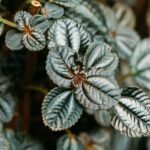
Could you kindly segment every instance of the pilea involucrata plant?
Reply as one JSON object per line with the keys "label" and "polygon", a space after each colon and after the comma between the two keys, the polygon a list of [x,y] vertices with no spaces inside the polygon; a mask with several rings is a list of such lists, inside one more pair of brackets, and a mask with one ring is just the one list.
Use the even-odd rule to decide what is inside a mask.
{"label": "pilea involucrata plant", "polygon": [[[101,3],[95,0],[33,0],[25,2],[26,7],[15,13],[12,20],[7,20],[3,17],[0,18],[0,33],[1,35],[5,25],[10,27],[5,33],[5,41],[7,48],[13,51],[13,52],[26,49],[35,53],[44,50],[47,56],[45,62],[45,71],[49,79],[56,86],[47,93],[42,103],[41,113],[43,122],[47,126],[53,131],[58,131],[67,130],[67,134],[60,138],[57,145],[57,150],[90,150],[109,149],[110,135],[104,130],[98,130],[87,133],[82,133],[78,136],[73,134],[69,129],[84,118],[83,111],[94,116],[95,120],[100,126],[109,127],[111,125],[122,134],[131,137],[150,137],[150,99],[149,95],[150,85],[150,38],[146,37],[142,39],[135,29],[136,21],[134,13],[128,5],[120,3],[115,3],[112,8]],[[2,134],[0,134],[0,146],[4,147],[3,149],[24,150],[29,146],[32,150],[43,149],[40,147],[20,133],[11,131],[7,129],[3,128],[3,124],[12,120],[15,107],[15,103],[7,89],[7,86],[10,86],[10,82],[5,81],[4,77],[0,79],[0,115],[1,113],[0,121]],[[34,87],[34,90],[44,91],[44,89]],[[39,71],[42,63],[39,63]],[[11,74],[10,79],[15,78]],[[104,134],[105,140],[101,139]],[[3,64],[0,67],[3,68]],[[2,68],[0,71],[3,72]]]}

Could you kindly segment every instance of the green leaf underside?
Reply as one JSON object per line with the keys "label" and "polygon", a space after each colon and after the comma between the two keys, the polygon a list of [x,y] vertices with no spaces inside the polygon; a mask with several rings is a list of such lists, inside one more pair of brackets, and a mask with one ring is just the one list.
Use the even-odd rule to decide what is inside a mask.
{"label": "green leaf underside", "polygon": [[114,108],[115,115],[112,118],[112,125],[118,130],[122,133],[129,136],[134,137],[149,136],[150,134],[150,99],[141,89],[135,88],[128,88],[123,91],[122,98],[120,99],[120,103],[116,106]]}
{"label": "green leaf underside", "polygon": [[69,128],[75,124],[78,120],[80,117],[82,113],[82,107],[76,102],[73,94],[72,91],[69,91],[64,89],[58,88],[56,88],[51,91],[51,92],[47,94],[42,105],[42,112],[43,120],[46,126],[48,126],[51,130],[56,131],[63,130]]}

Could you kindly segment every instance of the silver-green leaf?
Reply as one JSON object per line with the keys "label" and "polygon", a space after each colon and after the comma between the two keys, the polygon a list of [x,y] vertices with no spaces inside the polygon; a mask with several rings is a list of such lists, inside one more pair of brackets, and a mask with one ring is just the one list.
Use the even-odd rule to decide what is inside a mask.
{"label": "silver-green leaf", "polygon": [[119,104],[114,107],[114,113],[115,113],[112,118],[112,125],[118,130],[122,133],[129,136],[134,137],[149,136],[150,134],[150,99],[141,89],[135,88],[127,88],[123,90],[122,97],[120,100]]}
{"label": "silver-green leaf", "polygon": [[48,1],[54,3],[67,7],[75,7],[80,4],[78,3],[82,0],[50,0]]}
{"label": "silver-green leaf", "polygon": [[71,87],[72,81],[73,76],[72,69],[76,67],[74,59],[74,54],[73,50],[67,47],[63,47],[61,46],[59,47],[54,47],[50,49],[47,59],[46,63],[46,67],[47,73],[52,81],[60,87],[67,87],[65,88]]}
{"label": "silver-green leaf", "polygon": [[79,138],[75,136],[70,137],[67,135],[62,136],[58,141],[57,144],[57,150],[84,150],[84,147],[81,142]]}
{"label": "silver-green leaf", "polygon": [[4,137],[2,133],[0,133],[0,149],[3,150],[11,150],[9,141]]}
{"label": "silver-green leaf", "polygon": [[47,126],[52,130],[54,131],[58,131],[63,130],[69,128],[75,124],[78,120],[80,117],[82,113],[82,108],[76,101],[74,95],[71,90],[67,90],[60,88],[55,88],[47,94],[42,105],[42,115],[44,123]]}
{"label": "silver-green leaf", "polygon": [[64,12],[64,8],[60,6],[53,3],[47,2],[42,9],[42,14],[49,19],[52,18],[57,19],[63,16]]}
{"label": "silver-green leaf", "polygon": [[141,86],[145,88],[150,89],[150,38],[146,38],[148,39],[145,39],[139,43],[134,52],[131,60],[130,61],[131,66],[132,70],[133,75],[134,73],[134,78],[140,86]]}
{"label": "silver-green leaf", "polygon": [[120,94],[121,92],[118,86],[114,80],[115,79],[106,78],[102,76],[91,76],[87,77],[83,83],[78,86],[75,90],[76,99],[85,107],[89,109],[97,110],[102,109],[108,109],[114,106],[118,103],[118,101],[120,98]]}

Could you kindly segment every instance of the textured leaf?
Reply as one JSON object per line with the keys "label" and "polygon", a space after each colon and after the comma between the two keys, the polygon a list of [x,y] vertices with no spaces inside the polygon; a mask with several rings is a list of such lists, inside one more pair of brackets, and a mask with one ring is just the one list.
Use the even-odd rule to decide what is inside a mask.
{"label": "textured leaf", "polygon": [[57,19],[63,16],[64,12],[64,8],[59,6],[60,5],[58,5],[51,3],[47,2],[42,9],[42,11],[43,15],[47,17],[48,19],[52,18]]}
{"label": "textured leaf", "polygon": [[[48,33],[48,47],[49,49],[54,46],[60,45],[61,46],[67,46],[71,48],[76,52],[81,54],[85,52],[86,48],[89,46],[90,38],[89,34],[85,31],[82,26],[78,24],[74,21],[70,19],[60,19],[56,21],[50,29]],[[80,53],[79,51],[80,49]]]}
{"label": "textured leaf", "polygon": [[27,12],[25,11],[20,11],[16,13],[14,18],[14,22],[18,25],[18,29],[22,31],[23,31],[26,26],[29,26],[29,22],[32,16]]}
{"label": "textured leaf", "polygon": [[121,58],[129,60],[131,57],[133,53],[133,51],[137,45],[137,43],[141,42],[140,41],[140,38],[138,34],[133,30],[131,28],[120,26],[118,26],[116,36],[116,50],[117,50],[119,55]]}
{"label": "textured leaf", "polygon": [[30,26],[34,28],[40,29],[43,33],[49,28],[50,24],[50,23],[47,19],[47,18],[41,15],[37,14],[38,15],[34,15],[30,20]]}
{"label": "textured leaf", "polygon": [[64,47],[53,47],[49,52],[46,63],[46,67],[47,73],[52,81],[59,86],[64,87],[70,87],[72,82],[73,74],[72,75],[72,70],[75,66],[74,57],[74,53],[70,48]]}
{"label": "textured leaf", "polygon": [[13,98],[12,95],[8,94],[4,94],[6,95],[2,95],[0,98],[0,117],[1,115],[0,120],[1,122],[6,123],[12,120],[15,107],[15,103]]}
{"label": "textured leaf", "polygon": [[150,99],[141,89],[135,88],[127,88],[123,91],[122,95],[122,99],[121,97],[119,104],[114,107],[114,110],[115,114],[112,118],[112,125],[118,130],[122,133],[129,136],[133,137],[137,137],[150,135]]}
{"label": "textured leaf", "polygon": [[22,40],[23,36],[23,33],[17,31],[17,30],[12,29],[8,31],[5,38],[6,45],[9,49],[14,50],[19,50],[23,48],[24,47],[23,44]]}
{"label": "textured leaf", "polygon": [[1,150],[12,150],[10,148],[10,144],[8,140],[1,134],[0,135],[0,146]]}
{"label": "textured leaf", "polygon": [[74,136],[70,137],[69,137],[66,135],[63,136],[58,140],[57,145],[57,150],[84,150],[84,148],[79,138]]}
{"label": "textured leaf", "polygon": [[49,0],[49,2],[52,2],[66,7],[75,7],[76,6],[80,4],[78,3],[82,0]]}
{"label": "textured leaf", "polygon": [[[98,5],[99,5],[96,1],[86,0],[82,0],[80,4],[76,7],[71,9],[66,10],[66,15],[80,23],[84,26],[84,25],[87,26],[89,31],[94,32],[92,31],[94,29],[94,31],[97,27],[98,32],[102,33],[106,33],[107,31],[107,29],[104,22],[104,18],[102,14],[102,12]],[[93,29],[92,26],[93,26],[94,26]],[[91,30],[90,28],[92,28],[92,30]]]}
{"label": "textured leaf", "polygon": [[109,31],[109,35],[115,43],[115,47],[114,47],[117,52],[118,52],[119,56],[123,59],[129,60],[132,55],[133,51],[137,44],[140,40],[140,38],[138,34],[132,29],[131,28],[120,25],[119,24],[115,14],[113,10],[112,11],[109,7],[105,7],[104,6],[103,11],[105,18],[106,23]]}
{"label": "textured leaf", "polygon": [[133,74],[135,74],[134,79],[135,77],[135,79],[139,85],[148,89],[150,89],[150,38],[147,38],[140,42],[135,50],[131,60],[130,61],[131,66]]}
{"label": "textured leaf", "polygon": [[31,32],[24,33],[26,34],[23,36],[23,43],[28,50],[34,51],[38,51],[44,49],[45,45],[46,45],[46,41],[45,37],[41,31],[41,30],[34,28],[34,30],[33,28]]}
{"label": "textured leaf", "polygon": [[43,120],[46,126],[47,126],[54,131],[63,130],[69,128],[75,124],[80,117],[82,113],[82,107],[76,102],[73,94],[72,91],[67,90],[59,88],[55,88],[50,92],[46,96],[42,105],[42,112]]}
{"label": "textured leaf", "polygon": [[109,112],[105,110],[99,110],[101,111],[96,111],[94,115],[96,122],[100,125],[104,126],[105,127],[109,127],[111,124],[111,118]]}
{"label": "textured leaf", "polygon": [[113,79],[106,78],[102,76],[90,76],[92,77],[87,77],[83,83],[78,86],[75,91],[76,97],[77,100],[85,107],[89,109],[97,110],[100,109],[107,109],[112,107],[116,105],[117,104],[120,97],[120,90],[118,86]]}
{"label": "textured leaf", "polygon": [[115,4],[113,8],[114,11],[117,19],[120,25],[124,26],[128,26],[129,27],[134,28],[136,23],[136,19],[134,14],[131,8],[127,5],[123,3],[122,3],[119,2]]}
{"label": "textured leaf", "polygon": [[[92,68],[91,75],[94,73],[94,75],[98,74],[96,75],[102,74],[106,76],[108,76],[114,74],[114,70],[116,69],[118,64],[118,60],[117,56],[113,53],[111,51],[111,47],[108,45],[102,42],[100,44],[96,43],[91,44],[89,47],[89,48],[86,53],[84,59],[84,63],[83,63],[84,65],[86,70],[91,70]],[[94,70],[96,71],[93,71]]]}

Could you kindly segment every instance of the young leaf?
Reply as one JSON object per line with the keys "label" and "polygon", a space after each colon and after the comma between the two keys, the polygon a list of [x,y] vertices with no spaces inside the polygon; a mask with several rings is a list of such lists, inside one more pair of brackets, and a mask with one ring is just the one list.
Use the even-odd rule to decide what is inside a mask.
{"label": "young leaf", "polygon": [[12,120],[14,111],[15,109],[15,103],[13,98],[12,95],[8,94],[4,94],[6,95],[1,95],[0,100],[0,114],[1,118],[0,116],[0,122],[6,123]]}
{"label": "young leaf", "polygon": [[113,79],[102,77],[104,76],[99,76],[95,75],[97,76],[86,77],[85,81],[76,88],[75,91],[76,98],[80,103],[81,104],[85,107],[89,109],[97,110],[102,109],[106,109],[110,108],[114,106],[118,103],[118,101],[120,98],[120,92],[121,92],[118,86]]}
{"label": "young leaf", "polygon": [[51,18],[56,19],[57,19],[63,16],[64,14],[64,8],[60,6],[53,3],[47,2],[42,9],[42,11],[43,15],[49,19]]}
{"label": "young leaf", "polygon": [[74,53],[72,49],[65,47],[61,47],[62,46],[58,47],[54,47],[49,51],[49,55],[48,55],[46,63],[46,67],[47,73],[52,81],[60,87],[71,87],[73,75],[72,73],[72,69],[76,67],[74,60]]}
{"label": "young leaf", "polygon": [[34,28],[33,31],[32,30],[29,34],[28,31],[25,35],[24,33],[23,39],[23,43],[25,47],[29,50],[34,51],[38,51],[44,49],[45,45],[46,45],[46,41],[45,37],[41,31],[41,30]]}
{"label": "young leaf", "polygon": [[79,138],[74,136],[70,137],[67,136],[69,135],[65,135],[63,136],[58,140],[57,145],[57,150],[84,150],[84,146],[82,144]]}
{"label": "young leaf", "polygon": [[50,0],[48,1],[54,3],[67,7],[76,7],[78,4],[79,6],[79,4],[81,0]]}
{"label": "young leaf", "polygon": [[50,29],[48,33],[48,46],[49,50],[50,48],[58,45],[59,46],[66,46],[72,48],[75,52],[80,54],[83,55],[88,47],[91,40],[91,39],[90,35],[86,32],[82,26],[78,24],[74,20],[68,19],[64,18],[66,19],[60,19],[56,21]]}
{"label": "young leaf", "polygon": [[16,13],[14,18],[14,22],[19,26],[17,26],[20,31],[23,31],[26,26],[29,26],[29,22],[32,16],[31,15],[31,14],[25,11],[20,11]]}
{"label": "young leaf", "polygon": [[67,90],[60,88],[55,88],[47,94],[42,105],[42,113],[44,124],[50,128],[51,130],[56,131],[63,130],[69,128],[75,124],[78,120],[80,117],[82,113],[82,108],[76,101],[74,95],[71,90]]}
{"label": "young leaf", "polygon": [[[111,47],[108,45],[102,42],[100,44],[96,43],[91,44],[85,55],[83,65],[84,63],[85,68],[88,72],[88,70],[93,70],[93,69],[95,70],[94,75],[98,74],[96,75],[102,74],[106,76],[109,76],[114,74],[114,72],[118,65],[118,60],[117,56],[113,53],[111,51]],[[91,76],[92,74],[94,72],[91,72]]]}
{"label": "young leaf", "polygon": [[133,54],[133,56],[131,60],[130,61],[131,66],[133,74],[135,74],[134,78],[140,86],[144,87],[148,89],[150,89],[150,75],[149,77],[150,73],[150,38],[146,38],[148,39],[145,39],[139,43]]}
{"label": "young leaf", "polygon": [[41,33],[45,33],[45,31],[49,28],[50,24],[50,23],[47,18],[41,15],[37,14],[38,15],[34,15],[30,20],[30,26],[34,28],[39,29],[43,32]]}
{"label": "young leaf", "polygon": [[114,113],[115,113],[112,118],[112,125],[118,130],[122,133],[129,136],[133,137],[137,137],[150,135],[150,99],[141,89],[135,88],[127,88],[123,90],[122,97],[120,100],[119,104],[114,107]]}
{"label": "young leaf", "polygon": [[22,39],[23,37],[23,33],[17,31],[17,30],[12,29],[8,31],[5,38],[5,42],[7,47],[12,50],[19,50],[23,48],[24,47]]}

